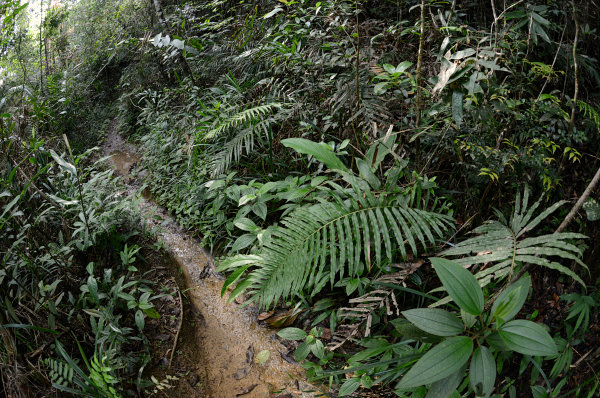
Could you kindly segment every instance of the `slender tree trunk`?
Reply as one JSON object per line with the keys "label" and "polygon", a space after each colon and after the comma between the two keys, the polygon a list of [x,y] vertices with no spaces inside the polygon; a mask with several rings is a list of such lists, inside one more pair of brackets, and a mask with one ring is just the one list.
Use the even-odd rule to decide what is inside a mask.
{"label": "slender tree trunk", "polygon": [[558,233],[564,230],[572,220],[576,214],[583,205],[597,184],[600,179],[600,168],[599,168],[591,181],[584,192],[560,225],[554,233]]}
{"label": "slender tree trunk", "polygon": [[46,75],[47,77],[49,74],[50,69],[49,64],[49,57],[48,42],[48,38],[46,38],[45,37],[44,42],[45,61]]}
{"label": "slender tree trunk", "polygon": [[[159,22],[163,29],[163,31],[170,35],[171,33],[169,28],[164,17],[161,5],[159,0],[152,0],[157,18]],[[178,51],[178,58],[185,72],[191,79],[194,86],[196,85],[195,79],[192,71],[186,59],[182,54],[182,53]]]}
{"label": "slender tree trunk", "polygon": [[40,20],[39,33],[40,37],[39,38],[39,53],[40,73],[40,92],[43,92],[43,58],[42,54],[43,48],[43,0],[41,0],[40,3]]}
{"label": "slender tree trunk", "polygon": [[417,87],[416,102],[416,127],[420,126],[421,112],[421,103],[422,91],[421,87],[422,71],[424,39],[424,31],[425,9],[425,0],[421,0],[420,13],[420,33],[418,55],[416,74],[416,83]]}
{"label": "slender tree trunk", "polygon": [[578,22],[576,8],[574,0],[570,0],[573,8],[573,17],[575,25],[575,35],[572,52],[574,65],[574,94],[572,100],[571,113],[568,131],[569,136],[571,134],[574,127],[579,87],[578,82],[578,73],[577,52],[577,47],[579,31],[579,24]]}
{"label": "slender tree trunk", "polygon": [[[420,33],[418,55],[416,74],[416,78],[415,79],[417,88],[416,99],[416,112],[415,129],[419,128],[421,119],[421,103],[422,91],[421,86],[422,72],[424,39],[425,11],[425,0],[421,0],[420,13]],[[416,149],[417,167],[420,168],[420,154],[421,150],[419,137],[415,141]]]}

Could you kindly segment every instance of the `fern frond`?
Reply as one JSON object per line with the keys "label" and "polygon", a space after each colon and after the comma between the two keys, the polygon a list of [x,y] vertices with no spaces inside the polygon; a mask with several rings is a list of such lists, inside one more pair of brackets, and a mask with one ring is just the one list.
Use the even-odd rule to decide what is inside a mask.
{"label": "fern frond", "polygon": [[466,267],[484,265],[475,275],[483,287],[493,279],[499,279],[512,274],[517,263],[526,263],[539,265],[547,268],[554,269],[571,277],[583,285],[583,280],[574,272],[551,258],[557,258],[572,260],[587,270],[586,266],[581,260],[583,250],[567,241],[575,239],[586,239],[585,235],[574,233],[558,233],[527,237],[529,233],[566,202],[561,201],[547,208],[534,218],[535,211],[541,203],[541,198],[529,208],[528,206],[529,191],[526,187],[522,201],[518,193],[516,199],[514,212],[510,220],[489,221],[471,231],[478,236],[470,238],[443,252],[444,256],[460,257],[454,260]]}
{"label": "fern frond", "polygon": [[240,131],[230,140],[224,144],[223,149],[214,156],[211,165],[211,176],[214,177],[227,171],[233,161],[238,162],[244,151],[247,155],[253,152],[255,145],[255,138],[260,137],[260,132],[266,137],[268,134],[268,130],[272,124],[276,121],[274,118],[269,118]]}
{"label": "fern frond", "polygon": [[248,108],[234,113],[222,121],[221,121],[214,127],[206,133],[204,139],[209,140],[214,138],[223,132],[233,128],[235,128],[252,123],[257,121],[259,117],[263,116],[271,112],[275,109],[281,108],[282,105],[278,103],[269,103]]}
{"label": "fern frond", "polygon": [[72,367],[66,362],[61,360],[55,360],[50,358],[46,358],[43,362],[48,367],[48,371],[49,377],[52,383],[60,386],[67,387],[73,385],[73,381],[74,371]]}
{"label": "fern frond", "polygon": [[245,267],[254,268],[232,293],[230,299],[248,288],[254,300],[258,300],[266,308],[283,298],[287,298],[303,290],[311,291],[313,296],[328,283],[332,284],[346,275],[353,277],[362,274],[365,265],[371,269],[372,251],[375,258],[375,266],[382,266],[382,257],[391,258],[397,249],[405,259],[407,255],[407,243],[415,255],[418,247],[426,247],[434,242],[434,232],[447,230],[452,221],[450,217],[433,212],[411,208],[400,202],[391,200],[384,195],[377,197],[367,193],[366,198],[358,196],[353,200],[339,200],[321,203],[297,210],[282,220],[282,226],[275,231],[271,240],[265,244],[257,254],[236,256],[225,259],[219,267],[220,271]]}
{"label": "fern frond", "polygon": [[585,116],[590,118],[594,123],[596,127],[600,129],[600,112],[597,110],[591,105],[583,101],[579,100],[577,102],[580,111],[584,113]]}

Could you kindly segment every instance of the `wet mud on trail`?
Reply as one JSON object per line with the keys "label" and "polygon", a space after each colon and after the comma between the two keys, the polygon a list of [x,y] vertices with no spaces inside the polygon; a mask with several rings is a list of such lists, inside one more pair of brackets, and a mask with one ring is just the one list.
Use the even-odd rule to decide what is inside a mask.
{"label": "wet mud on trail", "polygon": [[[250,306],[242,308],[234,303],[228,304],[227,297],[221,297],[222,277],[216,274],[212,257],[201,246],[198,240],[186,233],[167,212],[146,196],[141,199],[140,208],[147,227],[157,229],[159,239],[170,254],[174,263],[172,269],[182,274],[177,276],[179,289],[187,299],[184,311],[183,322],[180,326],[171,368],[166,374],[179,376],[173,389],[164,390],[169,397],[210,397],[214,398],[257,397],[314,397],[314,387],[304,382],[304,373],[300,365],[288,363],[283,357],[287,351],[276,335],[276,330],[260,326],[256,320],[257,311]],[[131,193],[136,192],[135,182],[130,173],[132,169],[141,159],[135,148],[125,142],[116,129],[117,124],[115,119],[111,124],[106,142],[102,149],[104,156],[109,156],[116,173],[121,176]],[[269,350],[269,359],[261,364],[257,357],[260,351]],[[167,367],[166,354],[160,366]]]}

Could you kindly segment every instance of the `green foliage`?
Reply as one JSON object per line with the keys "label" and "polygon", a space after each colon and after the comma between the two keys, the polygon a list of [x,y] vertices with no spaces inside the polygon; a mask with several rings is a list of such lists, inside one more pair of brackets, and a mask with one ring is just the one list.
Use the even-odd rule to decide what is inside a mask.
{"label": "green foliage", "polygon": [[[516,384],[501,368],[512,357],[501,349],[548,354],[550,345],[540,328],[514,319],[527,301],[531,281],[525,278],[503,287],[517,272],[532,265],[557,270],[583,285],[588,275],[581,271],[584,234],[547,232],[565,199],[583,190],[598,150],[597,20],[557,3],[497,5],[481,10],[475,2],[428,4],[424,35],[412,2],[294,1],[164,3],[169,32],[157,32],[151,7],[143,1],[83,1],[47,9],[39,31],[29,30],[21,2],[10,1],[0,7],[3,18],[0,43],[0,177],[0,286],[5,292],[0,307],[14,324],[25,324],[20,301],[43,314],[34,326],[54,328],[75,320],[82,330],[93,330],[94,355],[86,372],[107,395],[125,371],[117,354],[156,313],[151,284],[139,282],[143,244],[133,236],[136,216],[112,182],[112,177],[76,154],[99,140],[116,108],[105,106],[118,97],[119,131],[140,140],[144,150],[145,187],[214,252],[225,255],[220,269],[228,272],[223,292],[236,285],[231,298],[246,290],[265,307],[298,300],[306,306],[318,299],[312,326],[324,324],[339,338],[338,320],[353,333],[335,341],[354,341],[364,350],[346,357],[352,376],[341,385],[340,395],[401,379],[414,388],[403,395],[449,396],[454,393],[488,395],[497,384],[499,394],[511,394]],[[510,219],[497,210],[496,219],[474,228],[473,235],[439,255],[455,260],[433,259],[433,265],[449,297],[432,304],[440,306],[452,300],[462,311],[422,307],[432,299],[430,269],[398,266],[397,261],[419,264],[419,256],[434,253],[447,237],[452,216],[470,226],[488,218],[493,207],[504,208],[526,182],[553,207],[540,199],[530,207],[527,189],[517,198]],[[550,375],[551,382],[570,369],[575,335],[580,340],[592,319],[597,298],[569,291],[564,298],[575,303],[565,313],[565,334]],[[317,355],[320,339],[312,332],[304,336],[298,358],[317,358],[315,364],[304,363],[312,376],[325,377],[324,368],[339,365]],[[465,356],[440,373],[421,372],[419,362],[437,351]],[[579,223],[580,232],[593,227],[598,207],[591,198],[584,207],[589,223]],[[33,341],[40,329],[11,329],[14,341]],[[534,379],[544,376],[540,358],[522,362]],[[57,138],[67,133],[76,152],[61,153]],[[469,351],[459,336],[467,332],[478,338]],[[531,387],[535,396],[549,395],[550,385]],[[345,306],[362,309],[363,316],[349,314]],[[421,375],[430,385],[414,385]]]}
{"label": "green foliage", "polygon": [[468,336],[454,336],[445,340],[431,349],[416,362],[396,386],[397,389],[402,391],[441,380],[455,373],[468,361],[473,351],[473,342]]}
{"label": "green foliage", "polygon": [[495,211],[498,221],[489,221],[471,232],[478,235],[470,238],[443,252],[448,257],[466,256],[455,261],[465,267],[489,263],[494,264],[475,273],[480,285],[485,286],[493,279],[500,279],[512,275],[517,264],[532,264],[556,270],[569,276],[583,285],[583,279],[570,269],[551,259],[553,257],[574,261],[587,270],[585,264],[581,261],[582,249],[568,241],[586,239],[585,235],[574,233],[559,233],[531,236],[531,232],[545,219],[566,202],[561,201],[545,209],[534,218],[535,212],[542,202],[542,197],[529,207],[529,189],[525,188],[523,195],[517,194],[514,211],[509,221],[499,211]]}
{"label": "green foliage", "polygon": [[[505,291],[505,295],[496,299],[490,313],[483,314],[483,292],[474,277],[459,264],[445,259],[431,258],[432,263],[445,288],[462,311],[463,322],[449,312],[434,308],[403,311],[403,315],[417,327],[427,333],[447,337],[442,342],[428,350],[407,372],[395,387],[400,390],[406,390],[438,381],[453,376],[471,357],[470,384],[478,396],[489,396],[495,384],[496,372],[496,362],[493,353],[505,349],[532,356],[552,356],[557,354],[557,348],[551,337],[542,326],[527,320],[510,320],[521,308],[524,303],[520,291],[529,291],[530,281],[527,277],[522,279]],[[479,316],[473,323],[465,312]],[[473,343],[474,339],[480,346],[473,352]],[[463,336],[463,327],[471,332]],[[481,345],[485,340],[491,348]],[[501,343],[493,338],[499,336]]]}
{"label": "green foliage", "polygon": [[[145,339],[143,333],[133,333],[134,315],[138,308],[144,316],[159,316],[151,302],[160,295],[152,295],[152,286],[136,273],[136,255],[142,248],[139,240],[139,215],[131,202],[124,201],[117,182],[109,171],[103,171],[103,161],[91,162],[92,151],[68,158],[33,135],[22,145],[2,148],[9,159],[19,159],[0,172],[0,183],[4,192],[0,196],[0,284],[3,292],[0,296],[0,313],[9,315],[8,322],[27,326],[3,335],[0,345],[2,360],[13,361],[5,353],[24,355],[37,350],[46,357],[44,363],[55,388],[75,395],[111,397],[121,396],[122,382],[146,363],[148,356],[128,353],[128,347]],[[88,342],[78,350],[70,351],[57,342],[56,351],[61,359],[49,357],[43,334],[58,330],[72,331],[74,339]],[[85,373],[77,367],[78,360],[72,358],[82,358],[88,368]],[[6,344],[13,340],[29,342],[10,349]],[[2,373],[9,376],[14,363],[7,368],[3,365]],[[88,362],[85,351],[95,353]],[[68,333],[64,338],[74,348]]]}
{"label": "green foliage", "polygon": [[472,277],[472,274],[463,267],[454,262],[439,258],[433,258],[431,261],[434,268],[444,287],[450,296],[461,309],[472,315],[479,316],[483,310],[484,299],[482,291],[477,280]]}
{"label": "green foliage", "polygon": [[[449,217],[438,213],[411,207],[410,192],[393,188],[397,181],[389,180],[383,184],[375,176],[369,166],[361,170],[361,177],[340,170],[341,175],[349,184],[346,189],[337,184],[321,187],[320,203],[298,208],[280,221],[281,226],[274,229],[270,240],[265,242],[255,254],[233,256],[222,261],[218,270],[237,270],[225,284],[224,290],[241,277],[243,271],[253,268],[230,295],[230,301],[246,290],[265,308],[279,301],[302,291],[311,291],[311,295],[318,293],[329,280],[331,286],[346,275],[355,277],[372,268],[379,270],[383,268],[385,258],[392,259],[392,253],[398,251],[403,259],[407,256],[406,240],[413,255],[418,253],[418,246],[425,247],[435,244],[434,234],[441,238],[449,223]],[[336,168],[345,167],[330,149],[315,143],[308,144],[304,141],[289,141],[290,145],[323,160]],[[373,190],[383,185],[388,190],[378,193]],[[372,249],[375,256],[374,261],[370,256]]]}
{"label": "green foliage", "polygon": [[594,308],[598,306],[598,303],[592,295],[583,295],[575,293],[561,295],[561,299],[566,301],[572,303],[567,312],[568,314],[566,320],[572,319],[576,319],[569,337],[579,332],[585,332],[588,328],[590,316]]}
{"label": "green foliage", "polygon": [[68,365],[68,363],[60,360],[55,360],[47,357],[44,361],[45,365],[49,368],[49,374],[51,382],[60,386],[67,387],[73,383],[73,368]]}

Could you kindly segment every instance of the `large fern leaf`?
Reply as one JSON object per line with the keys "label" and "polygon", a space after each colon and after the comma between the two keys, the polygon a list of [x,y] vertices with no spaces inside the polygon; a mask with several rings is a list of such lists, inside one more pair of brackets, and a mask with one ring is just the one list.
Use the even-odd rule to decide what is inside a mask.
{"label": "large fern leaf", "polygon": [[541,222],[553,213],[566,202],[561,201],[547,208],[534,218],[535,211],[541,203],[541,198],[528,209],[529,191],[526,187],[522,198],[517,194],[514,212],[509,221],[498,211],[496,211],[499,220],[489,221],[471,231],[478,236],[470,238],[443,252],[444,256],[459,257],[455,261],[465,266],[476,266],[483,265],[475,275],[483,287],[493,279],[502,278],[512,273],[517,263],[540,265],[544,267],[557,270],[571,277],[580,283],[584,284],[581,278],[573,271],[554,260],[560,258],[574,261],[587,270],[586,266],[581,260],[583,250],[568,241],[587,237],[577,233],[558,233],[535,236],[530,234]]}
{"label": "large fern leaf", "polygon": [[215,154],[210,164],[211,172],[211,176],[214,177],[226,172],[234,161],[238,163],[243,153],[249,154],[253,152],[255,145],[255,140],[258,138],[261,142],[261,134],[266,138],[268,137],[270,126],[276,122],[276,118],[270,117],[239,131],[227,142],[221,147],[224,148]]}
{"label": "large fern leaf", "polygon": [[329,201],[299,209],[282,220],[281,226],[257,254],[239,255],[225,259],[219,267],[219,271],[237,269],[227,281],[225,288],[239,279],[243,272],[249,269],[249,273],[231,294],[230,300],[248,289],[253,300],[257,300],[264,308],[304,290],[316,295],[328,281],[332,284],[345,276],[356,276],[361,274],[365,267],[381,266],[383,257],[391,259],[397,249],[405,259],[409,250],[416,255],[418,248],[435,243],[434,235],[441,236],[452,222],[450,217],[430,211],[411,208],[404,201],[392,200],[385,195],[375,196],[368,192],[363,196],[358,194],[352,199]]}
{"label": "large fern leaf", "polygon": [[229,114],[225,119],[216,121],[213,127],[206,134],[203,138],[205,140],[213,139],[229,129],[236,128],[243,126],[247,126],[257,122],[262,117],[270,113],[275,109],[279,109],[282,105],[278,103],[268,103],[245,108],[240,110],[236,107],[228,108],[225,112]]}

